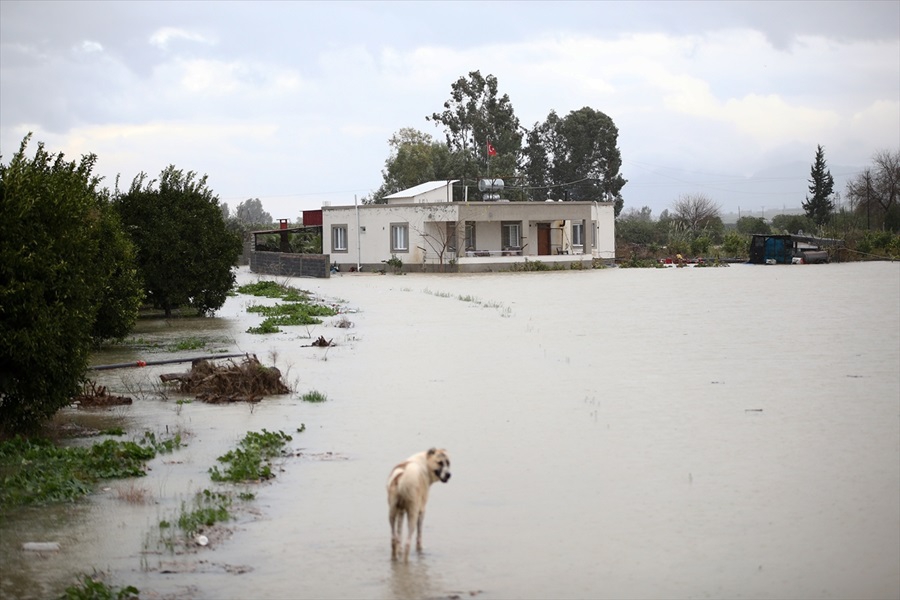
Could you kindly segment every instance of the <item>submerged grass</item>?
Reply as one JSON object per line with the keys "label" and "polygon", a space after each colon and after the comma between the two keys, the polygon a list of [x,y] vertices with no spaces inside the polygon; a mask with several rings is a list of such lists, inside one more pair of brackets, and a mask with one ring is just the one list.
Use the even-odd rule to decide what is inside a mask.
{"label": "submerged grass", "polygon": [[86,447],[61,447],[45,439],[30,439],[16,438],[0,442],[0,510],[15,506],[75,500],[90,493],[99,480],[145,476],[145,463],[156,456],[158,452],[169,452],[180,446],[180,440],[158,440],[151,432],[138,442],[109,440]]}
{"label": "submerged grass", "polygon": [[182,509],[177,521],[177,526],[186,534],[191,535],[201,530],[205,527],[212,527],[215,523],[229,521],[232,517],[230,510],[232,503],[232,498],[230,494],[205,489],[195,495],[193,508],[189,510],[183,504]]}
{"label": "submerged grass", "polygon": [[211,480],[218,482],[231,482],[236,483],[267,480],[274,477],[272,470],[271,459],[284,454],[283,447],[293,438],[281,431],[271,432],[264,429],[260,432],[248,432],[235,450],[231,450],[216,460],[226,466],[221,472],[216,465],[209,469]]}
{"label": "submerged grass", "polygon": [[83,574],[77,584],[67,587],[59,600],[124,600],[128,599],[139,598],[140,594],[139,590],[133,586],[129,586],[122,588],[118,588],[107,584],[98,578],[97,575],[91,575]]}
{"label": "submerged grass", "polygon": [[157,339],[153,337],[130,337],[120,341],[107,342],[103,347],[126,347],[139,352],[156,353],[193,351],[207,349],[212,352],[224,352],[223,348],[229,345],[233,340],[220,336],[203,337],[194,335],[189,335],[180,338],[172,339]]}
{"label": "submerged grass", "polygon": [[325,402],[327,400],[327,396],[325,393],[315,390],[311,390],[311,391],[304,393],[301,397],[302,400],[306,402],[317,403]]}
{"label": "submerged grass", "polygon": [[239,287],[238,292],[259,297],[279,298],[284,302],[273,306],[267,306],[257,305],[246,308],[248,312],[261,314],[266,317],[258,327],[252,327],[248,329],[248,333],[262,334],[280,332],[282,326],[311,325],[323,323],[320,317],[334,316],[338,312],[334,309],[320,303],[312,302],[308,293],[273,281],[258,281],[260,282]]}

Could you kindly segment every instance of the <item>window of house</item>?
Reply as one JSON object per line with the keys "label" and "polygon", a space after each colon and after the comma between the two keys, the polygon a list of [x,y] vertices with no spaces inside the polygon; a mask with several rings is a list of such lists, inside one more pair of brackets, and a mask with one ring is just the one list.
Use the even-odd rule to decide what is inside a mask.
{"label": "window of house", "polygon": [[597,247],[598,232],[598,228],[596,222],[592,220],[592,247],[595,248]]}
{"label": "window of house", "polygon": [[474,250],[477,248],[476,243],[476,229],[474,221],[465,221],[465,249],[470,250]]}
{"label": "window of house", "polygon": [[502,222],[502,246],[505,248],[517,248],[521,246],[521,221],[517,221],[515,222]]}
{"label": "window of house", "polygon": [[391,224],[391,252],[408,252],[408,223],[399,223],[397,224]]}
{"label": "window of house", "polygon": [[572,226],[572,238],[574,246],[583,246],[584,242],[584,233],[583,222],[574,222]]}
{"label": "window of house", "polygon": [[456,252],[458,243],[457,232],[457,222],[446,222],[445,245],[446,249],[452,252]]}
{"label": "window of house", "polygon": [[332,252],[347,252],[347,225],[332,225]]}

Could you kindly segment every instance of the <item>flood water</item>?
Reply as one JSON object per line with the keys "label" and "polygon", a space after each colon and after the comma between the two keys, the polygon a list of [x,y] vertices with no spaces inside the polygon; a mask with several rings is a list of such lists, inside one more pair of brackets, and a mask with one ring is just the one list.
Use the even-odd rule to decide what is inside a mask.
{"label": "flood water", "polygon": [[[105,483],[95,496],[75,506],[32,510],[1,524],[2,596],[39,598],[58,593],[76,572],[107,571],[113,584],[137,586],[145,598],[715,598],[900,598],[900,263],[872,263],[656,270],[633,269],[507,274],[404,275],[346,274],[326,280],[285,280],[292,285],[342,302],[354,327],[314,326],[266,336],[243,333],[260,319],[244,310],[259,299],[231,297],[215,319],[141,323],[147,340],[206,335],[222,350],[254,353],[265,363],[279,366],[297,393],[249,405],[176,404],[176,398],[136,397],[134,405],[91,414],[135,431],[184,431],[188,446],[153,460],[148,478]],[[275,481],[252,488],[258,496],[240,512],[229,537],[185,555],[151,552],[153,532],[199,489],[214,488],[206,471],[247,432],[264,428],[293,434],[294,456],[282,462]],[[432,486],[424,530],[425,551],[405,564],[391,563],[385,480],[394,464],[429,446],[445,447],[452,458],[452,480]],[[117,391],[153,388],[160,373],[184,370],[173,365],[101,372],[99,380]],[[59,541],[61,552],[38,556],[19,550],[25,541]],[[117,488],[144,486],[153,503],[141,505],[120,500]],[[311,389],[326,393],[327,403],[305,404],[298,396]],[[98,357],[98,362],[161,358],[112,353]],[[328,349],[307,347],[320,334],[338,345]],[[241,269],[239,283],[259,278]],[[67,409],[63,419],[86,416]]]}

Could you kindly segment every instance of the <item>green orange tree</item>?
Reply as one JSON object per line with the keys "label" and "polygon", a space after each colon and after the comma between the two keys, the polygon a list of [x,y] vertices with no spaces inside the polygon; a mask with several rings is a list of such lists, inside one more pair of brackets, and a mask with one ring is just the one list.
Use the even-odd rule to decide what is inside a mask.
{"label": "green orange tree", "polygon": [[162,171],[159,180],[151,180],[143,173],[135,177],[128,192],[116,196],[114,202],[127,232],[137,248],[137,262],[147,299],[155,307],[164,310],[168,317],[176,307],[189,307],[201,314],[209,314],[221,307],[234,283],[233,267],[241,251],[240,235],[228,230],[217,198],[207,186],[207,178],[169,166]]}
{"label": "green orange tree", "polygon": [[32,159],[27,156],[28,135],[8,164],[0,164],[0,432],[7,434],[32,430],[68,403],[78,391],[84,375],[92,345],[100,338],[124,337],[133,327],[142,295],[133,260],[133,250],[110,205],[108,193],[99,188],[100,179],[92,174],[97,156],[85,155],[77,162],[67,162],[62,154],[49,153],[39,143]]}

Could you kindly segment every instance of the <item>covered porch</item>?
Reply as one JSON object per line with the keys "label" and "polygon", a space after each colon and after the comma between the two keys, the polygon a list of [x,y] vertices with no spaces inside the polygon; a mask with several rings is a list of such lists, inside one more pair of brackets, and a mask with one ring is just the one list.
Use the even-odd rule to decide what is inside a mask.
{"label": "covered porch", "polygon": [[[454,213],[431,214],[423,221],[422,242],[417,250],[421,253],[421,261],[432,270],[447,270],[448,265],[459,271],[465,272],[511,270],[525,267],[524,263],[539,262],[552,268],[590,268],[594,258],[605,258],[612,262],[614,255],[614,232],[602,227],[606,220],[599,214],[600,210],[613,208],[600,203],[582,202],[513,203],[509,202],[477,202],[456,205]],[[608,241],[609,248],[605,248],[603,241]]]}

